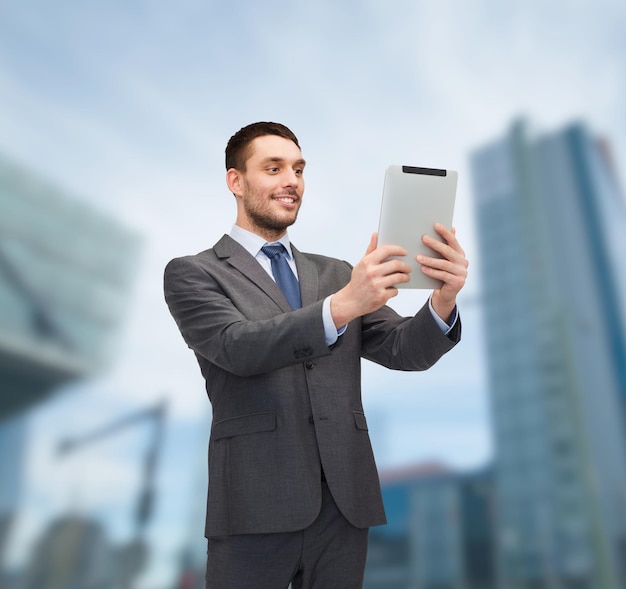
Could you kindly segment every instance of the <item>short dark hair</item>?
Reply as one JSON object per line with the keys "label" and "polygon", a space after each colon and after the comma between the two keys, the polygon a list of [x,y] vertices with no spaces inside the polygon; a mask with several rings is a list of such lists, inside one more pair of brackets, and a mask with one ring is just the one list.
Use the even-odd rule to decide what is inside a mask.
{"label": "short dark hair", "polygon": [[225,152],[225,159],[226,169],[234,168],[240,171],[245,171],[246,166],[246,162],[249,156],[250,145],[255,138],[267,135],[274,135],[286,138],[294,142],[298,148],[300,148],[298,140],[294,133],[283,124],[271,122],[257,122],[248,125],[242,128],[233,135],[228,142]]}

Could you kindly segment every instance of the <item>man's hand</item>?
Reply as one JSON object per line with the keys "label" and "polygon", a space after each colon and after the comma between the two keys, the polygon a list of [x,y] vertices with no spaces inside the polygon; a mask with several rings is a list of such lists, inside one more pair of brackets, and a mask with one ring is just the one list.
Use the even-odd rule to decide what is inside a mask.
{"label": "man's hand", "polygon": [[416,258],[423,272],[430,277],[440,280],[444,283],[440,288],[433,291],[431,302],[434,310],[440,318],[447,322],[455,307],[457,295],[465,283],[469,263],[456,237],[455,228],[449,229],[437,222],[435,229],[444,240],[443,243],[429,236],[422,237],[423,243],[441,255],[442,259],[420,255]]}
{"label": "man's hand", "polygon": [[388,258],[395,256],[407,256],[408,252],[403,248],[399,246],[388,245],[377,247],[378,236],[376,232],[372,236],[364,257],[357,263],[353,269],[350,282],[342,289],[333,295],[331,301],[331,312],[335,326],[339,329],[353,319],[374,311],[386,304],[388,300],[398,294],[398,289],[393,285],[409,281],[410,266],[401,260]]}

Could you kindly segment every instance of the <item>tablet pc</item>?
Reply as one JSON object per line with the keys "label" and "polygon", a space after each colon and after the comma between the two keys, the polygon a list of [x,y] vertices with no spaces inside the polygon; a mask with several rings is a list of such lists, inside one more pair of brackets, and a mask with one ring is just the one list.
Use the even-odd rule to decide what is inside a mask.
{"label": "tablet pc", "polygon": [[442,242],[442,239],[434,229],[434,223],[439,222],[451,228],[457,184],[457,172],[449,170],[396,165],[388,166],[385,176],[378,232],[378,245],[395,244],[403,247],[410,253],[404,259],[412,268],[409,282],[397,284],[397,288],[417,289],[422,288],[432,289],[441,287],[441,282],[425,275],[415,259],[415,255],[422,254],[432,257],[442,257],[422,243],[422,236],[428,234]]}

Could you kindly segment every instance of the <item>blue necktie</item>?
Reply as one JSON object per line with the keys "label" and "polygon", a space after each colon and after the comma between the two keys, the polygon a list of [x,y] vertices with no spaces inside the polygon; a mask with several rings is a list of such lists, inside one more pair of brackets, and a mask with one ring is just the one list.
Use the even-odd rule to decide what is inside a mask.
{"label": "blue necktie", "polygon": [[277,284],[281,289],[292,309],[297,309],[301,308],[301,299],[299,283],[290,267],[286,258],[286,248],[280,243],[269,245],[265,245],[260,250],[270,259],[272,272]]}

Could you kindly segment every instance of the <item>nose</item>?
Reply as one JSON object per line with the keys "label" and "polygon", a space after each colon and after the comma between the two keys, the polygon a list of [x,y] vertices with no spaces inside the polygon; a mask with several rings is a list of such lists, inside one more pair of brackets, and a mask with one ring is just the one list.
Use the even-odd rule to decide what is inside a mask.
{"label": "nose", "polygon": [[297,186],[301,179],[301,177],[295,170],[291,169],[286,169],[283,180],[284,185],[290,187]]}

